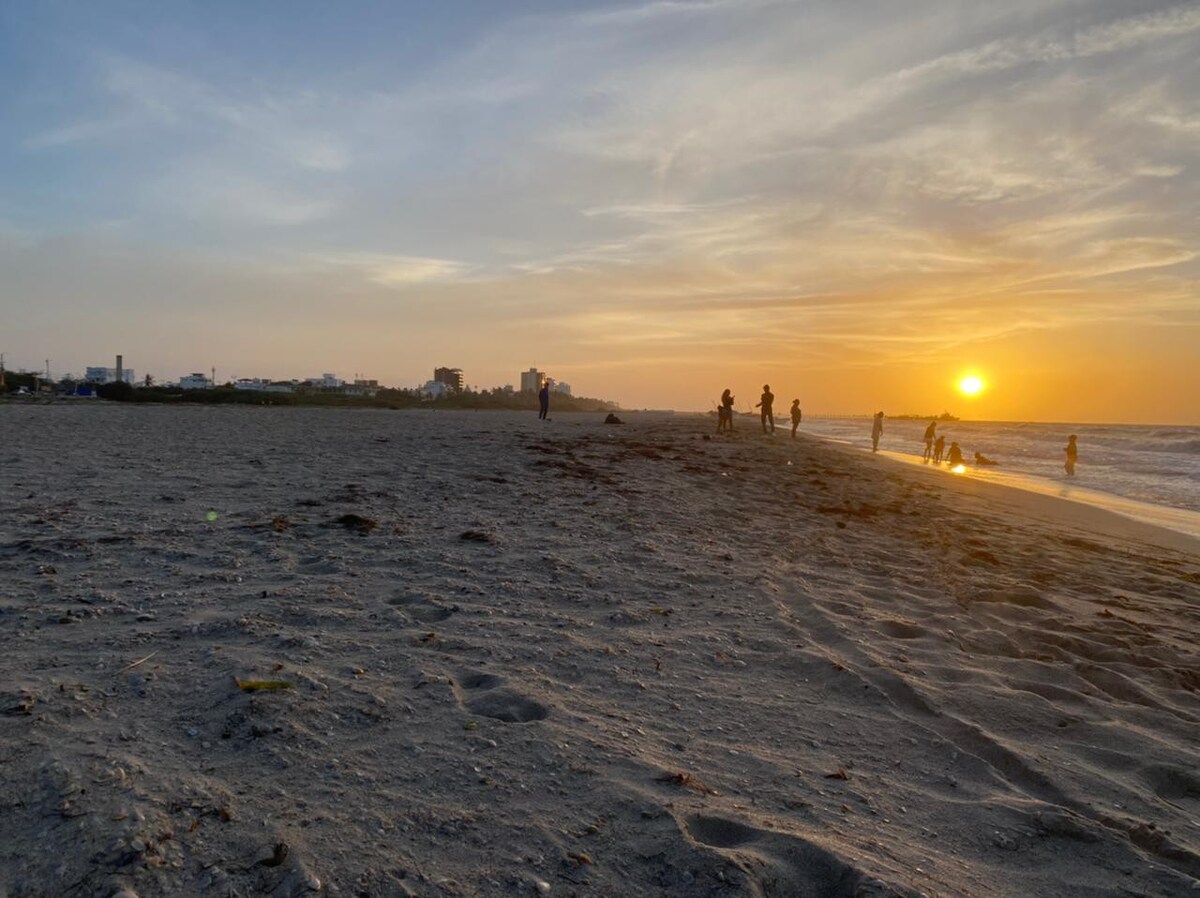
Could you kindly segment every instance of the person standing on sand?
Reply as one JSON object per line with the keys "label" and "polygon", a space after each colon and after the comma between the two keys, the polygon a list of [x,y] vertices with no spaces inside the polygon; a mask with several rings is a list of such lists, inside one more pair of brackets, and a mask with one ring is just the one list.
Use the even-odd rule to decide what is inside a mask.
{"label": "person standing on sand", "polygon": [[872,442],[872,451],[877,452],[880,439],[883,432],[883,423],[884,413],[880,411],[875,414],[873,423],[871,436]]}
{"label": "person standing on sand", "polygon": [[799,403],[799,399],[794,399],[790,411],[792,425],[791,434],[792,439],[796,439],[796,431],[802,419],[802,412]]}
{"label": "person standing on sand", "polygon": [[924,434],[924,439],[925,449],[923,457],[923,462],[928,464],[933,454],[933,446],[936,436],[936,421],[931,421]]}
{"label": "person standing on sand", "polygon": [[769,432],[774,435],[775,429],[773,417],[773,406],[774,394],[771,392],[768,384],[763,384],[763,392],[760,401],[755,407],[761,407],[761,421],[764,434],[768,432],[768,423],[770,428]]}
{"label": "person standing on sand", "polygon": [[1067,475],[1074,476],[1077,459],[1077,452],[1076,435],[1070,435],[1068,439],[1068,443],[1064,450],[1066,458],[1065,461],[1065,470]]}
{"label": "person standing on sand", "polygon": [[726,388],[722,394],[718,408],[718,432],[725,430],[733,431],[733,412],[734,398],[731,393],[730,389]]}
{"label": "person standing on sand", "polygon": [[548,411],[550,387],[550,381],[546,378],[538,394],[540,409],[538,419],[546,419],[548,416]]}

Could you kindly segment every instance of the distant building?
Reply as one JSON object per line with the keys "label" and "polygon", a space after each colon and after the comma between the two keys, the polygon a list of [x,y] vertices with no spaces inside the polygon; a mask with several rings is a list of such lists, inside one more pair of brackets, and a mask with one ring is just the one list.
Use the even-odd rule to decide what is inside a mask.
{"label": "distant building", "polygon": [[233,387],[238,390],[278,393],[291,393],[294,389],[294,383],[286,381],[272,381],[261,378],[241,378],[234,382]]}
{"label": "distant building", "polygon": [[531,368],[527,371],[521,372],[520,376],[521,392],[526,393],[537,393],[541,388],[547,377],[546,373],[537,370],[536,368]]}
{"label": "distant building", "polygon": [[200,390],[212,388],[213,384],[212,380],[206,375],[202,373],[191,373],[191,374],[181,377],[179,381],[179,388],[183,390]]}
{"label": "distant building", "polygon": [[434,372],[434,381],[444,384],[450,392],[458,393],[463,391],[463,374],[461,369],[455,368],[437,367]]}
{"label": "distant building", "polygon": [[306,385],[322,389],[333,389],[343,387],[345,382],[331,373],[325,373],[319,378],[308,378],[305,382]]}
{"label": "distant building", "polygon": [[429,380],[418,391],[428,398],[437,399],[446,395],[451,390],[445,383],[435,380]]}
{"label": "distant building", "polygon": [[568,383],[559,381],[560,382],[553,382],[551,388],[552,392],[562,394],[568,396],[572,396],[571,388]]}
{"label": "distant building", "polygon": [[133,369],[96,366],[90,366],[85,369],[84,380],[89,383],[98,384],[114,383],[120,380],[135,386],[136,376]]}

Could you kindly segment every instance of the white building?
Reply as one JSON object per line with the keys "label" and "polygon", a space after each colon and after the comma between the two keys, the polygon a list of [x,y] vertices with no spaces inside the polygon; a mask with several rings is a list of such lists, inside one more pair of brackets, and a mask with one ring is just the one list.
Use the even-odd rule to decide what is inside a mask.
{"label": "white building", "polygon": [[441,398],[447,394],[449,388],[445,383],[435,380],[429,380],[420,388],[420,392],[428,398],[436,399]]}
{"label": "white building", "polygon": [[309,378],[304,382],[309,386],[324,389],[335,389],[344,386],[345,382],[331,373],[325,373],[319,378]]}
{"label": "white building", "polygon": [[272,381],[262,378],[239,378],[233,385],[235,389],[261,392],[280,393],[292,393],[294,388],[294,382],[280,381]]}
{"label": "white building", "polygon": [[203,373],[193,373],[181,377],[178,384],[180,389],[187,390],[194,390],[209,389],[213,386],[211,379]]}
{"label": "white building", "polygon": [[553,382],[551,389],[553,392],[568,396],[572,395],[571,387],[568,383],[559,381],[560,382]]}
{"label": "white building", "polygon": [[[99,384],[115,383],[118,379],[117,369],[112,367],[90,366],[85,369],[84,380],[90,383]],[[120,379],[131,385],[135,385],[136,377],[133,369],[121,368]]]}

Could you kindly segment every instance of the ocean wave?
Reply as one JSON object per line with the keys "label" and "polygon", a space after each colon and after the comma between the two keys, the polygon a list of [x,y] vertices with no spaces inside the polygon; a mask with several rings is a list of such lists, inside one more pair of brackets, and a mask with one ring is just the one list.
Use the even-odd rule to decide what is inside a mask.
{"label": "ocean wave", "polygon": [[1174,443],[1168,443],[1154,447],[1154,451],[1177,454],[1200,455],[1200,438],[1193,438]]}

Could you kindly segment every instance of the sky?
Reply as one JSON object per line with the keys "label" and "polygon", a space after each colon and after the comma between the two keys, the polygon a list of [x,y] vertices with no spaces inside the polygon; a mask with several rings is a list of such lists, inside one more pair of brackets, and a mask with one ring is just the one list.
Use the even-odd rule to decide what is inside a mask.
{"label": "sky", "polygon": [[[977,419],[1200,423],[1200,3],[1093,0],[1006,0],[1002,3],[842,0],[651,0],[647,2],[103,2],[0,3],[0,347],[6,366],[69,373],[114,359],[162,381],[215,367],[219,378],[357,375],[397,386],[424,383],[437,365],[461,367],[470,386],[514,384],[533,365],[585,394],[635,407],[710,409],[726,386],[748,410],[768,382],[784,407],[798,397],[807,413],[952,413]],[[981,376],[987,388],[971,399],[954,387],[966,373]]]}

